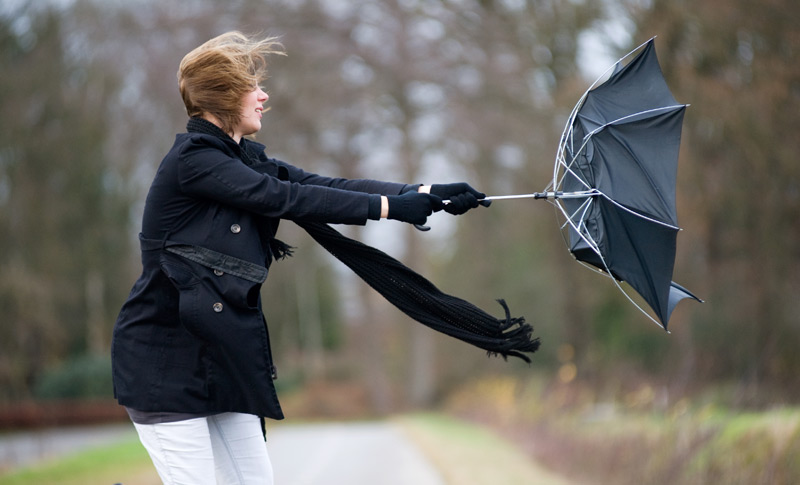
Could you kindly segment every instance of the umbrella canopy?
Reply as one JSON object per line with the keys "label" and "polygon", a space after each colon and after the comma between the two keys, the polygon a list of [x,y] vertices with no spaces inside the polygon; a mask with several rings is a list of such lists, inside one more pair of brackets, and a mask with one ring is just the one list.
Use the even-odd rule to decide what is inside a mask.
{"label": "umbrella canopy", "polygon": [[[653,38],[626,55],[589,87],[573,109],[560,139],[552,180],[545,191],[527,194],[488,196],[485,201],[527,198],[544,199],[553,203],[566,220],[562,226],[569,249],[576,259],[610,277],[631,302],[664,330],[677,303],[686,298],[702,301],[686,289],[672,281],[678,230],[675,197],[678,156],[685,105],[677,102],[667,86],[655,53]],[[640,306],[621,285],[623,281],[636,291],[653,311],[655,318]],[[622,63],[636,54],[629,63]],[[599,83],[610,72],[608,79]]]}
{"label": "umbrella canopy", "polygon": [[614,67],[614,71],[606,81],[589,89],[573,110],[561,139],[550,194],[566,218],[564,226],[568,247],[576,259],[602,271],[616,280],[627,282],[653,310],[661,326],[665,328],[676,304],[684,298],[699,299],[672,281],[678,228],[675,195],[678,156],[685,105],[679,104],[671,94],[662,74],[652,39],[632,52],[640,51],[628,64],[622,65],[623,58]]}

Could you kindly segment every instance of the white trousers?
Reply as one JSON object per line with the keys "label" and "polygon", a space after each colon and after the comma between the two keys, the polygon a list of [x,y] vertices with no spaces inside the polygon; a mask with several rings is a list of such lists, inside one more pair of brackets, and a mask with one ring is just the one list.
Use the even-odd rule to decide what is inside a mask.
{"label": "white trousers", "polygon": [[273,471],[263,436],[259,418],[253,415],[236,413],[225,413],[212,416],[169,423],[153,424],[134,424],[142,443],[147,450],[164,485],[273,485]]}

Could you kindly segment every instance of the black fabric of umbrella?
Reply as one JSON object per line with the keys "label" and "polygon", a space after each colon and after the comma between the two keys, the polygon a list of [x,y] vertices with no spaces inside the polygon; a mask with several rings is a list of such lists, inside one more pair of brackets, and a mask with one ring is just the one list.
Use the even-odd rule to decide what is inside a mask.
{"label": "black fabric of umbrella", "polygon": [[[618,61],[608,79],[598,85],[600,79],[588,89],[572,111],[560,140],[552,181],[545,192],[515,196],[486,197],[490,200],[529,197],[551,200],[566,219],[562,227],[568,247],[576,259],[611,277],[619,289],[647,316],[665,329],[671,314],[678,302],[686,298],[702,301],[672,280],[678,230],[675,197],[678,156],[685,105],[677,102],[668,88],[657,59],[653,38]],[[657,320],[638,305],[618,282],[627,282],[653,310]],[[638,51],[637,55],[624,66],[623,61]]]}
{"label": "black fabric of umbrella", "polygon": [[563,135],[558,163],[560,167],[556,177],[556,191],[567,193],[589,192],[585,197],[565,197],[560,200],[566,217],[570,252],[579,260],[589,264],[630,285],[647,302],[665,329],[675,305],[684,298],[698,298],[672,281],[678,230],[675,191],[682,122],[686,106],[676,101],[664,80],[652,38],[627,65],[616,64],[615,71],[605,82],[588,91],[573,113]]}

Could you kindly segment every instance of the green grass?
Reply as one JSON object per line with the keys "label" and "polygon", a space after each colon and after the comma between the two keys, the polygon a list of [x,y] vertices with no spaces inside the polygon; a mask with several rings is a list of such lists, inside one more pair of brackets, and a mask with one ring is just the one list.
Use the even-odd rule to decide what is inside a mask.
{"label": "green grass", "polygon": [[142,446],[134,434],[129,438],[115,444],[78,453],[74,455],[22,469],[0,476],[0,485],[103,485],[119,483],[126,485],[154,485],[160,483],[146,451]]}
{"label": "green grass", "polygon": [[444,415],[431,413],[398,417],[394,419],[421,449],[441,473],[448,484],[469,485],[499,484],[510,485],[566,485],[569,481],[537,465],[518,448],[489,429]]}

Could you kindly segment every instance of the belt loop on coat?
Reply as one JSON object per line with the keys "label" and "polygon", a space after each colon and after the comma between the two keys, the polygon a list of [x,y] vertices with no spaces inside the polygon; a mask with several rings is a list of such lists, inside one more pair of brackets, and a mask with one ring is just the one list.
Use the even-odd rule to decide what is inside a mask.
{"label": "belt loop on coat", "polygon": [[157,250],[162,247],[162,241],[157,240],[153,239],[145,238],[143,234],[139,232],[139,239],[142,252],[143,251],[148,251]]}
{"label": "belt loop on coat", "polygon": [[162,242],[162,246],[161,249],[164,250],[165,250],[169,241],[170,235],[171,234],[170,231],[166,231],[163,238]]}

